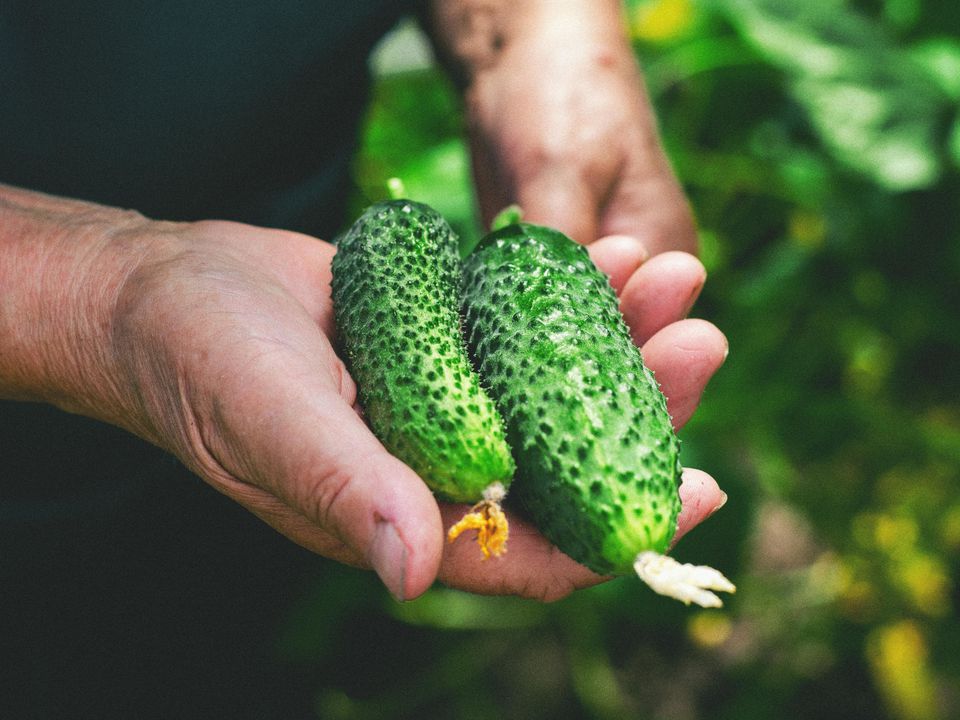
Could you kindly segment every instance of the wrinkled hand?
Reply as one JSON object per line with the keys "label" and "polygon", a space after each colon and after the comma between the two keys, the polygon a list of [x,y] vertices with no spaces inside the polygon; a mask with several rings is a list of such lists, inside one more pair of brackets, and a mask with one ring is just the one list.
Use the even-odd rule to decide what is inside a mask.
{"label": "wrinkled hand", "polygon": [[[306,236],[216,221],[179,225],[142,221],[115,234],[111,247],[138,247],[138,258],[119,284],[109,329],[110,347],[105,371],[93,376],[107,378],[94,414],[127,428],[173,452],[207,482],[304,547],[341,562],[375,569],[395,596],[412,599],[438,578],[452,586],[487,593],[508,593],[550,599],[601,580],[557,551],[517,517],[506,557],[482,562],[474,544],[465,540],[446,546],[444,530],[464,507],[444,505],[441,510],[420,478],[383,448],[366,427],[356,409],[356,389],[330,343],[334,331],[329,282],[333,246]],[[658,327],[679,314],[703,281],[702,269],[689,255],[667,254],[631,270],[602,257],[625,240],[614,238],[595,245],[598,260],[624,281],[625,310],[649,319],[635,326],[637,337],[671,398],[670,407],[679,424],[691,413],[708,378],[722,361],[725,349],[723,337],[708,324],[689,320]],[[720,503],[722,495],[704,475],[691,473],[684,478],[681,532],[695,524]]]}
{"label": "wrinkled hand", "polygon": [[507,41],[494,60],[474,71],[465,93],[472,145],[472,157],[482,214],[487,224],[496,212],[510,203],[519,203],[527,220],[555,227],[582,243],[591,243],[601,236],[624,234],[639,238],[651,256],[669,250],[696,251],[695,229],[690,207],[661,147],[655,117],[631,48],[624,34],[619,2],[565,2],[557,4],[535,2],[518,5],[512,27],[505,30]]}
{"label": "wrinkled hand", "polygon": [[443,530],[436,502],[417,474],[387,452],[366,427],[355,407],[356,388],[331,345],[334,328],[330,289],[331,245],[303,235],[217,221],[188,224],[160,224],[147,221],[125,231],[114,242],[149,248],[120,286],[112,325],[112,382],[119,402],[102,415],[173,452],[200,477],[302,546],[338,561],[374,568],[395,595],[410,598],[424,591],[435,578],[441,557]]}

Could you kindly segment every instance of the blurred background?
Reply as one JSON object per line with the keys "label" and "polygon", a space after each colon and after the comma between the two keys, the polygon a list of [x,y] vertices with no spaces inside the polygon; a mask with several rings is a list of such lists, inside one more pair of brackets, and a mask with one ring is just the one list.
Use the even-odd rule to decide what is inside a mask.
{"label": "blurred background", "polygon": [[[698,719],[820,718],[930,720],[960,717],[960,116],[960,2],[948,0],[629,0],[630,30],[661,124],[665,144],[698,216],[702,253],[710,278],[694,314],[714,321],[729,337],[732,352],[682,436],[684,464],[708,469],[730,495],[726,508],[679,544],[677,557],[722,568],[740,587],[723,610],[699,611],[659,597],[628,577],[547,606],[515,599],[477,597],[438,588],[403,606],[392,601],[371,574],[331,565],[291,616],[277,643],[282,654],[315,667],[317,714],[325,720],[391,718]],[[412,25],[400,27],[376,55],[377,89],[356,168],[357,208],[383,197],[387,177],[402,176],[410,196],[433,204],[453,221],[468,245],[478,234],[457,99]]]}

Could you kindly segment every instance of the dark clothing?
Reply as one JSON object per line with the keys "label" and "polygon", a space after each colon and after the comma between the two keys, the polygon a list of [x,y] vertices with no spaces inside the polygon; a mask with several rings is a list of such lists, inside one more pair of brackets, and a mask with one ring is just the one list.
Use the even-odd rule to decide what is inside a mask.
{"label": "dark clothing", "polygon": [[240,2],[192,0],[6,0],[0,8],[0,180],[25,187],[139,210],[147,215],[167,219],[225,218],[330,235],[341,219],[344,179],[367,89],[365,60],[374,42],[395,22],[409,0],[283,0]]}
{"label": "dark clothing", "polygon": [[[243,3],[196,0],[6,0],[0,7],[0,182],[137,210],[157,219],[223,218],[332,237],[343,221],[349,166],[368,89],[366,58],[373,44],[413,3],[400,0],[276,0]],[[300,717],[310,698],[271,654],[275,625],[302,578],[322,563],[190,475],[170,456],[115,428],[39,405],[0,402],[0,718]]]}

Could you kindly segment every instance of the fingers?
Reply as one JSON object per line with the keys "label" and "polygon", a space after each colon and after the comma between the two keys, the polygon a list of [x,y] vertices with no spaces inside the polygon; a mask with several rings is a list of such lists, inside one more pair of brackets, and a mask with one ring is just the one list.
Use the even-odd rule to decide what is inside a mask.
{"label": "fingers", "polygon": [[690,320],[679,322],[688,312],[702,289],[706,276],[703,266],[697,259],[687,253],[671,252],[661,254],[645,262],[643,244],[628,236],[606,236],[590,246],[589,251],[596,264],[611,277],[611,285],[620,292],[621,309],[635,342],[643,347],[644,360],[655,373],[668,400],[668,407],[678,428],[685,424],[696,407],[709,379],[723,363],[728,351],[726,339],[715,326],[704,321]]}
{"label": "fingers", "polygon": [[[446,545],[438,578],[446,585],[480,594],[513,595],[549,602],[563,598],[574,590],[594,585],[606,580],[561,552],[541,535],[532,525],[513,514],[509,514],[510,532],[508,551],[500,557],[484,559],[475,544],[466,536]],[[451,526],[468,510],[468,506],[441,504],[445,528]]]}
{"label": "fingers", "polygon": [[635,342],[641,346],[658,331],[669,324],[686,316],[701,292],[706,278],[706,272],[702,264],[690,254],[679,252],[667,252],[654,257],[639,267],[624,284],[621,294],[621,310],[630,328]]}
{"label": "fingers", "polygon": [[287,477],[291,485],[277,490],[310,520],[334,534],[366,560],[377,573],[394,596],[403,599],[419,596],[432,582],[438,568],[443,533],[435,501],[421,479],[403,463],[387,453],[349,406],[339,398],[330,398],[330,406],[301,419],[316,422],[302,433],[312,449],[290,466],[292,471]]}
{"label": "fingers", "polygon": [[551,172],[541,172],[519,186],[516,199],[523,211],[525,221],[548,226],[558,230],[580,243],[585,244],[593,242],[597,237],[597,203],[594,191],[571,172],[565,172],[558,168]]}
{"label": "fingers", "polygon": [[643,359],[654,373],[667,400],[667,406],[677,430],[683,426],[692,415],[709,380],[724,362],[728,353],[726,337],[711,323],[696,319],[688,319],[670,324],[652,337],[642,348]]}
{"label": "fingers", "polygon": [[293,540],[324,555],[354,564],[372,567],[394,596],[401,600],[416,597],[429,587],[436,575],[442,547],[443,532],[435,500],[420,478],[401,462],[387,453],[342,398],[328,396],[326,408],[300,408],[299,417],[288,416],[276,422],[276,453],[287,457],[261,455],[261,461],[273,468],[267,493],[248,492],[246,497],[237,497],[237,489],[229,493]]}
{"label": "fingers", "polygon": [[684,469],[682,482],[679,491],[682,507],[678,520],[678,526],[672,544],[676,544],[685,534],[719,510],[727,502],[727,496],[719,487],[714,479],[706,473],[699,470],[689,469]]}
{"label": "fingers", "polygon": [[643,243],[630,236],[622,235],[614,235],[601,238],[586,247],[594,264],[610,278],[610,284],[619,296],[630,278],[648,257],[648,253]]}
{"label": "fingers", "polygon": [[[530,524],[515,516],[510,516],[511,533],[508,552],[500,557],[483,560],[474,543],[462,540],[447,545],[438,578],[447,585],[480,594],[510,594],[548,602],[561,599],[573,591],[603,582],[609,578],[596,574],[567,556],[550,543]],[[671,546],[697,525],[707,519],[725,504],[727,497],[711,476],[699,470],[685,469],[679,491],[682,507],[678,520],[678,527]],[[443,504],[441,508],[445,527],[453,524],[468,510],[467,506]]]}

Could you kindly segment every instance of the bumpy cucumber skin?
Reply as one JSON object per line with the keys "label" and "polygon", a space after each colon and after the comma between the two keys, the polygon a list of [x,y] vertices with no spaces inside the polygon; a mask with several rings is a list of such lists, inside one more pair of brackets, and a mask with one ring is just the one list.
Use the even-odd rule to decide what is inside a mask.
{"label": "bumpy cucumber skin", "polygon": [[357,386],[362,408],[373,431],[389,451],[409,465],[440,496],[458,502],[477,502],[484,488],[496,481],[509,485],[514,467],[502,420],[469,360],[460,329],[459,306],[460,263],[457,237],[443,218],[429,206],[407,200],[392,200],[370,206],[340,240],[332,263],[334,308],[341,354]]}
{"label": "bumpy cucumber skin", "polygon": [[511,492],[547,538],[569,555],[600,574],[627,574],[641,550],[665,551],[675,532],[679,508],[679,446],[662,393],[633,342],[606,276],[595,267],[584,248],[555,230],[528,224],[514,224],[488,235],[464,262],[462,301],[469,345],[505,421],[518,469]]}

